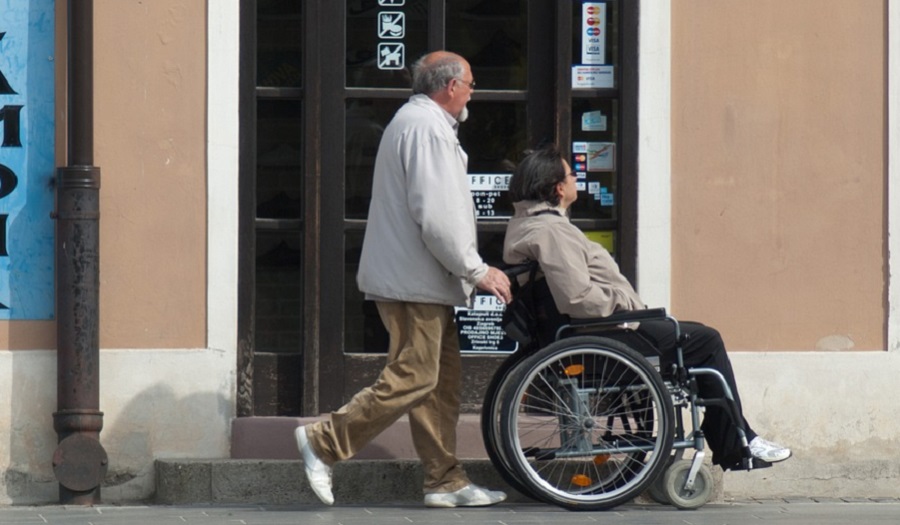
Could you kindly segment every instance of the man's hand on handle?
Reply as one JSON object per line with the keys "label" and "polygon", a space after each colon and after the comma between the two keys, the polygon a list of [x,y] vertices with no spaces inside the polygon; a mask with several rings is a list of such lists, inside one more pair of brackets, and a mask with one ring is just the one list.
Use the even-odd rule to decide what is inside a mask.
{"label": "man's hand on handle", "polygon": [[512,300],[510,280],[504,272],[494,267],[489,267],[486,275],[476,285],[478,289],[492,293],[506,305]]}

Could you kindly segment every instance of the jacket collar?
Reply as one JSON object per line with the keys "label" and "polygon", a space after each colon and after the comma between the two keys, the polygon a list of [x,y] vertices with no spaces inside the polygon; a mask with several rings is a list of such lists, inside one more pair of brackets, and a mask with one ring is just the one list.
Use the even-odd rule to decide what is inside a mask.
{"label": "jacket collar", "polygon": [[545,211],[552,211],[557,213],[561,217],[566,217],[566,211],[545,201],[524,200],[514,203],[515,213],[514,217],[525,217],[532,216]]}
{"label": "jacket collar", "polygon": [[425,94],[416,94],[409,98],[409,102],[427,109],[443,117],[444,121],[450,126],[454,133],[457,132],[459,123],[456,119],[433,100]]}

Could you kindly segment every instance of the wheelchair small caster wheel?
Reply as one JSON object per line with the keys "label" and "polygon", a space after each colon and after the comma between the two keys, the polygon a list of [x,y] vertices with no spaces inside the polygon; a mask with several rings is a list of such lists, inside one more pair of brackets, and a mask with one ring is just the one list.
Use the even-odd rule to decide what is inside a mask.
{"label": "wheelchair small caster wheel", "polygon": [[675,455],[668,459],[665,466],[657,477],[648,487],[646,494],[651,500],[662,505],[667,505],[671,504],[667,493],[665,479],[665,474],[675,461]]}
{"label": "wheelchair small caster wheel", "polygon": [[690,510],[698,508],[708,502],[712,494],[713,486],[713,480],[710,470],[706,465],[702,465],[696,476],[693,488],[688,491],[684,487],[691,468],[692,460],[681,460],[674,463],[664,472],[664,488],[670,503],[677,508],[683,510]]}

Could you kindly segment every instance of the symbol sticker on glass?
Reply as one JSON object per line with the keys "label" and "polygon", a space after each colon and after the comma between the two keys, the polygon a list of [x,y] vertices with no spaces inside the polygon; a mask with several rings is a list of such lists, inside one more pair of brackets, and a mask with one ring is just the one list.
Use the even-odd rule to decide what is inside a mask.
{"label": "symbol sticker on glass", "polygon": [[378,68],[384,70],[392,70],[403,69],[405,66],[405,48],[403,43],[378,43]]}
{"label": "symbol sticker on glass", "polygon": [[588,145],[588,154],[587,171],[615,171],[615,143],[607,142],[590,142]]}
{"label": "symbol sticker on glass", "polygon": [[581,61],[583,65],[596,64],[606,64],[606,35],[607,11],[605,2],[586,2],[582,4],[582,23],[581,25],[585,35],[582,39],[582,57]]}
{"label": "symbol sticker on glass", "polygon": [[405,4],[405,0],[378,0],[378,4],[381,6],[402,6]]}
{"label": "symbol sticker on glass", "polygon": [[582,114],[582,131],[607,131],[607,117],[600,111],[590,111]]}
{"label": "symbol sticker on glass", "polygon": [[614,195],[611,193],[600,193],[599,195],[600,205],[604,207],[614,206],[615,202]]}
{"label": "symbol sticker on glass", "polygon": [[402,39],[405,35],[405,15],[401,12],[380,12],[378,20],[378,37],[388,39]]}

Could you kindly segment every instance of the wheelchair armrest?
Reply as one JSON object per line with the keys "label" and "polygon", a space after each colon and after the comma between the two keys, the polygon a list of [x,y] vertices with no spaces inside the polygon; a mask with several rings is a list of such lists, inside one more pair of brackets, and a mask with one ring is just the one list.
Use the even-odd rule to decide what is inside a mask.
{"label": "wheelchair armrest", "polygon": [[618,325],[625,323],[668,318],[665,308],[655,308],[653,309],[620,311],[606,317],[601,318],[579,319],[570,319],[568,323],[560,326],[556,332],[556,340],[559,340],[563,334],[571,330],[595,327],[606,327]]}
{"label": "wheelchair armrest", "polygon": [[607,317],[586,319],[573,319],[568,323],[573,327],[600,326],[627,323],[628,322],[637,322],[646,320],[667,319],[667,313],[665,308],[652,308],[654,309],[634,310],[625,310],[616,312]]}

